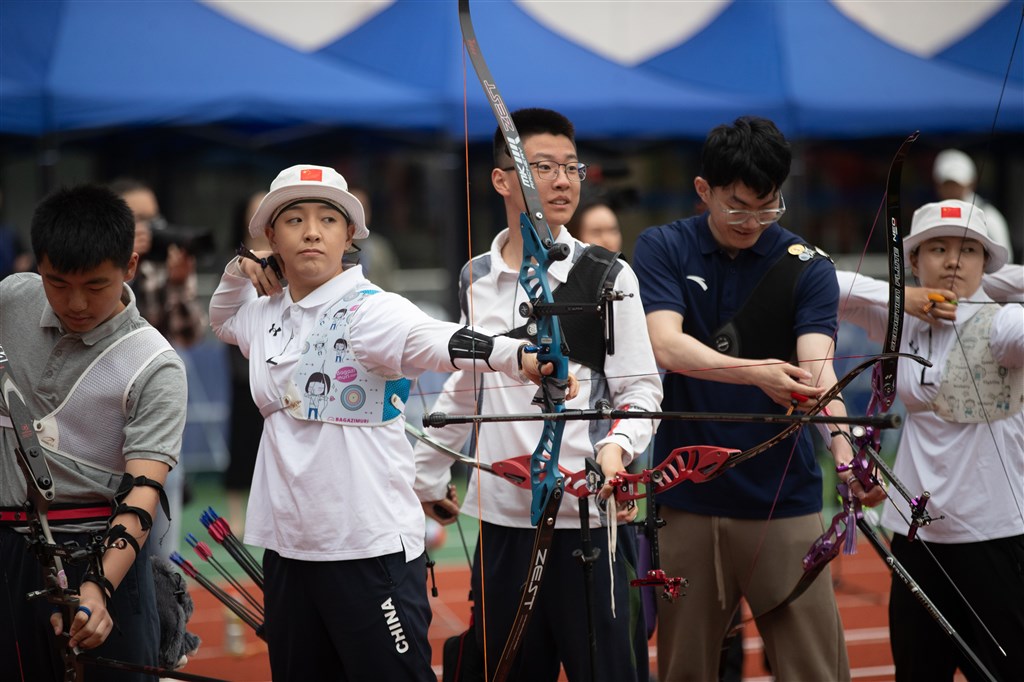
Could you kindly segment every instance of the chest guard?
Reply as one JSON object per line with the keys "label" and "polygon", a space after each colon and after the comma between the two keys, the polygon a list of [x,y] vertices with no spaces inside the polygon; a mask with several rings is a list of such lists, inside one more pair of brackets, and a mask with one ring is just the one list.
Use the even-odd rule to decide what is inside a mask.
{"label": "chest guard", "polygon": [[350,351],[350,325],[352,317],[369,296],[380,294],[381,290],[366,282],[364,287],[355,289],[330,305],[319,317],[313,330],[305,341],[287,393],[280,401],[259,409],[264,417],[283,408],[294,419],[352,426],[380,426],[393,422],[403,414],[411,383],[407,378],[386,379],[368,370]]}
{"label": "chest guard", "polygon": [[[86,464],[112,472],[123,473],[126,467],[123,454],[124,430],[128,417],[128,397],[130,388],[139,375],[160,355],[173,349],[164,337],[154,328],[145,326],[128,333],[107,347],[88,367],[59,406],[52,412],[36,421],[38,439],[46,449]],[[98,420],[95,415],[104,415]]]}
{"label": "chest guard", "polygon": [[825,252],[805,244],[793,243],[787,250],[763,276],[733,318],[714,331],[705,343],[719,352],[729,356],[753,359],[774,358],[785,360],[795,360],[796,340],[794,325],[796,312],[794,295],[799,278],[806,267],[816,258],[830,258]]}
{"label": "chest guard", "polygon": [[941,418],[952,423],[977,423],[1000,420],[1013,416],[1024,409],[1024,368],[1007,368],[1000,366],[993,356],[989,344],[992,321],[998,311],[997,306],[985,306],[959,329],[962,350],[955,346],[949,354],[938,393],[930,407]]}

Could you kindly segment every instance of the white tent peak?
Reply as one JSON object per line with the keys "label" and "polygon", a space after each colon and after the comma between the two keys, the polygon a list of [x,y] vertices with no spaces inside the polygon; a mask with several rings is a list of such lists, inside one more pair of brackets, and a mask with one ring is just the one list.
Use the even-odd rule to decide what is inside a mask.
{"label": "white tent peak", "polygon": [[[544,27],[598,55],[626,67],[636,66],[696,36],[733,4],[733,0],[701,0],[693,1],[635,0],[628,2],[611,2],[604,0],[514,0],[515,4]],[[979,28],[1011,0],[917,0],[913,2],[866,2],[862,0],[829,0],[840,13],[886,43],[920,57],[929,59]],[[274,0],[263,2],[250,0],[197,0],[204,5],[261,34],[303,52],[314,52],[340,39],[395,4],[395,0],[347,0],[343,2],[323,2],[315,0]]]}
{"label": "white tent peak", "polygon": [[913,2],[866,2],[862,0],[833,0],[833,4],[845,16],[882,40],[900,49],[923,58],[930,58],[956,43],[977,29],[1005,6],[1009,0],[924,0]]}
{"label": "white tent peak", "polygon": [[343,37],[392,5],[395,0],[348,0],[344,2],[320,2],[312,0],[277,0],[266,2],[219,0],[197,0],[202,4],[244,26],[301,52],[314,52]]}
{"label": "white tent peak", "polygon": [[515,0],[518,6],[540,24],[557,34],[609,60],[628,67],[637,65],[688,40],[702,31],[731,4],[731,0],[703,0],[699,2],[665,2],[661,0],[634,0],[630,2],[528,0]]}

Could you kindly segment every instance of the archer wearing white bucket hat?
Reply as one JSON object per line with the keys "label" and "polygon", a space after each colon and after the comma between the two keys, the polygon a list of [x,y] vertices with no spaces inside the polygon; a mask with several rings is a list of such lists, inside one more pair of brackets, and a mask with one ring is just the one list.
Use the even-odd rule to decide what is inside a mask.
{"label": "archer wearing white bucket hat", "polygon": [[974,239],[983,245],[987,255],[984,269],[984,273],[992,273],[1003,267],[1008,261],[1008,252],[1005,246],[996,242],[990,237],[985,214],[983,210],[966,202],[957,200],[949,200],[925,205],[915,211],[911,225],[911,232],[904,240],[904,246],[908,252],[914,252],[924,240],[942,237],[958,237],[964,239]]}
{"label": "archer wearing white bucket hat", "polygon": [[[893,471],[909,492],[932,491],[927,510],[936,523],[919,529],[916,543],[908,539],[909,504],[899,495],[891,495],[882,512],[882,525],[893,532],[890,550],[942,612],[995,679],[1019,679],[1024,665],[1024,650],[1016,646],[1000,652],[993,640],[970,625],[972,619],[986,623],[1000,642],[1024,641],[1024,582],[1019,571],[1024,557],[1024,520],[1019,511],[1024,494],[1024,309],[1018,304],[998,305],[983,285],[983,272],[1002,280],[1001,300],[1023,300],[1024,280],[1019,266],[1004,267],[1007,250],[993,241],[982,211],[963,201],[944,201],[925,205],[914,214],[910,236],[905,239],[909,263],[921,287],[908,286],[900,350],[928,360],[927,367],[901,356],[895,383],[906,413]],[[972,677],[975,667],[962,657],[903,582],[894,577],[889,600],[889,629],[897,679],[952,681],[957,669]],[[864,328],[873,340],[880,340],[888,324],[889,284],[850,272],[837,272],[846,321]],[[958,609],[958,590],[970,595],[975,616]],[[929,297],[921,315],[918,303],[925,292]],[[946,575],[936,575],[933,569],[937,560]]]}
{"label": "archer wearing white bucket hat", "polygon": [[[426,574],[424,511],[413,488],[415,460],[403,427],[411,377],[426,371],[502,371],[508,380],[541,380],[537,355],[523,353],[526,342],[432,319],[406,298],[382,290],[366,278],[361,265],[343,260],[354,240],[368,237],[363,208],[341,175],[331,168],[298,164],[279,173],[250,223],[251,234],[265,234],[273,251],[247,252],[228,263],[210,303],[210,322],[219,340],[239,346],[249,361],[250,393],[264,419],[245,522],[245,542],[264,548],[265,635],[274,680],[372,679],[435,682],[428,636],[431,611],[423,581]],[[574,398],[580,385],[570,375],[566,398]],[[310,591],[311,581],[340,589]]]}
{"label": "archer wearing white bucket hat", "polygon": [[345,178],[332,168],[312,165],[295,165],[281,171],[271,184],[270,191],[261,202],[249,225],[250,234],[254,237],[262,236],[265,228],[272,227],[275,219],[287,208],[294,204],[317,201],[326,203],[341,211],[355,227],[354,239],[366,239],[369,235],[362,204],[354,195],[348,192],[348,184]]}

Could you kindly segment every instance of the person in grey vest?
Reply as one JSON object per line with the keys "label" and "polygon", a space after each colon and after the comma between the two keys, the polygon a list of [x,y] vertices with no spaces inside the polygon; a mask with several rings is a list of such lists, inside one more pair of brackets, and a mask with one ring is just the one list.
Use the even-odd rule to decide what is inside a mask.
{"label": "person in grey vest", "polygon": [[[72,621],[66,623],[45,599],[25,600],[25,594],[44,588],[40,560],[25,543],[26,479],[17,462],[15,425],[7,405],[16,397],[6,382],[0,410],[0,560],[4,595],[0,605],[0,679],[62,680],[60,661],[49,639],[65,631],[70,635],[62,646],[77,647],[102,657],[149,666],[157,665],[160,637],[152,570],[150,532],[158,504],[168,508],[162,485],[179,456],[186,413],[186,380],[183,364],[164,337],[140,316],[129,283],[140,259],[133,249],[134,221],[127,203],[105,188],[87,185],[57,191],[39,203],[32,218],[31,241],[40,274],[18,273],[0,282],[0,341],[9,363],[10,375],[33,420],[31,426],[46,456],[55,494],[49,514],[56,544],[86,546],[98,534],[106,548],[100,561],[65,561],[68,587],[80,599]],[[148,674],[104,671],[104,680],[151,680]]]}

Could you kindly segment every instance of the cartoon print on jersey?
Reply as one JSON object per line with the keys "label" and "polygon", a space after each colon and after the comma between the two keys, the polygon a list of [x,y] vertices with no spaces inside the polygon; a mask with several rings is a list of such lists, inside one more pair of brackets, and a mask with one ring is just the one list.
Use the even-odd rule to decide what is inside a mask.
{"label": "cartoon print on jersey", "polygon": [[[348,343],[346,339],[342,338],[337,338],[334,343],[335,357],[335,363],[341,363],[348,350]],[[332,325],[332,329],[334,329],[334,325]]]}
{"label": "cartoon print on jersey", "polygon": [[327,395],[330,389],[331,383],[330,378],[325,374],[317,372],[310,375],[306,383],[304,393],[307,403],[307,414],[306,418],[309,420],[322,420],[322,413],[326,407],[328,398]]}
{"label": "cartoon print on jersey", "polygon": [[402,415],[410,383],[406,378],[387,380],[367,370],[353,354],[348,336],[353,315],[360,307],[364,298],[380,292],[375,289],[358,289],[345,295],[319,317],[318,322],[304,342],[293,380],[296,391],[304,386],[302,404],[296,416],[310,420],[339,424],[370,425],[386,423]]}
{"label": "cartoon print on jersey", "polygon": [[347,313],[347,309],[343,308],[338,310],[333,314],[330,329],[332,331],[336,330],[338,325]]}

